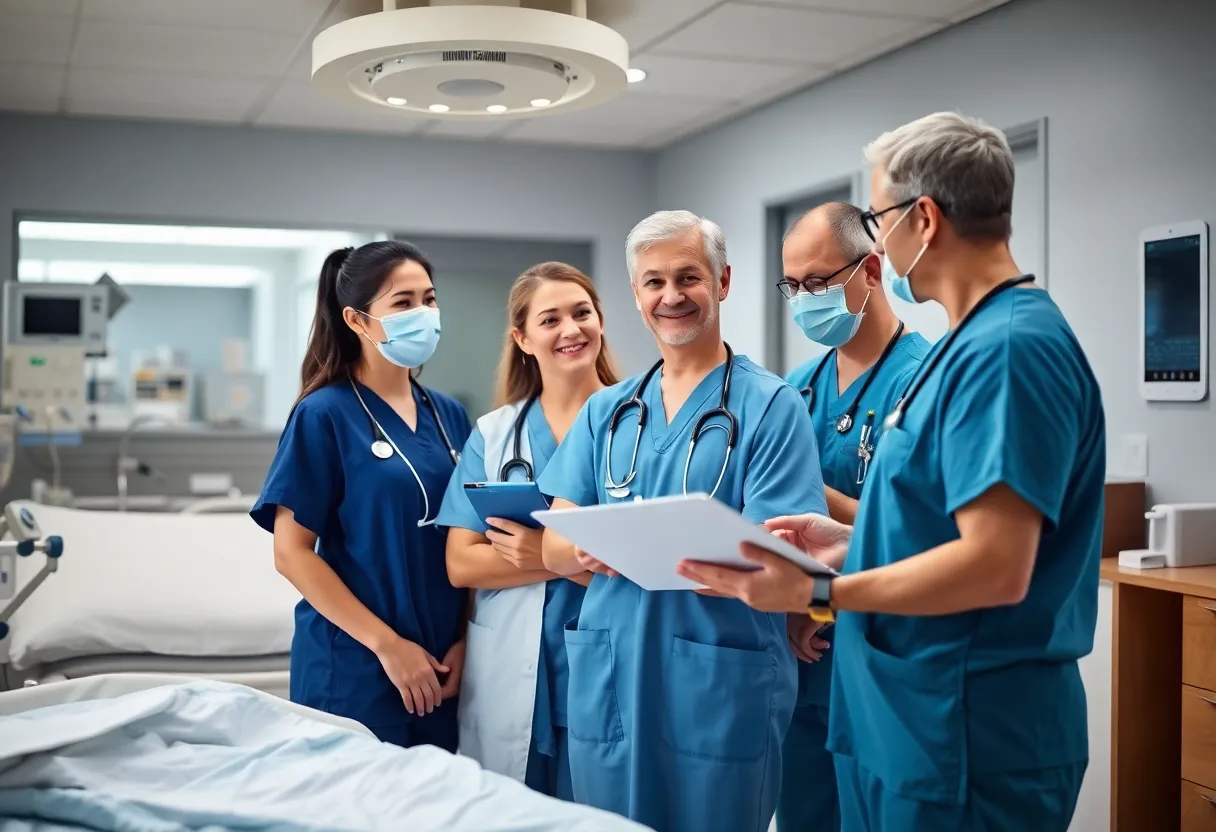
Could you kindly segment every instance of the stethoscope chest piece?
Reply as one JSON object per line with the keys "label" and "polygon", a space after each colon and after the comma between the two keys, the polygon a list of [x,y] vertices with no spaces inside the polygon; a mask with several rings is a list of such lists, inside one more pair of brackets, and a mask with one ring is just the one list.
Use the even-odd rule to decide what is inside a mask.
{"label": "stethoscope chest piece", "polygon": [[835,423],[835,429],[838,433],[843,434],[848,433],[853,424],[853,419],[851,414],[847,413],[838,418]]}
{"label": "stethoscope chest piece", "polygon": [[381,439],[373,442],[371,446],[371,450],[374,456],[382,460],[390,458],[393,454],[393,450],[389,443]]}
{"label": "stethoscope chest piece", "polygon": [[631,491],[627,486],[621,486],[617,487],[606,487],[607,494],[616,499],[625,499],[630,495]]}

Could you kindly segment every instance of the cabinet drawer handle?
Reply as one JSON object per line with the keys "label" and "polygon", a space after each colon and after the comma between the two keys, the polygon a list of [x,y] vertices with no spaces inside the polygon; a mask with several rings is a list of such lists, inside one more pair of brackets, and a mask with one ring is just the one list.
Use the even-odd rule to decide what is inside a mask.
{"label": "cabinet drawer handle", "polygon": [[1199,698],[1206,703],[1215,707],[1216,707],[1216,700],[1206,697],[1200,696]]}
{"label": "cabinet drawer handle", "polygon": [[1216,614],[1216,606],[1204,604],[1199,605],[1204,609],[1215,614]]}
{"label": "cabinet drawer handle", "polygon": [[1216,806],[1216,796],[1209,795],[1207,794],[1203,794],[1202,797],[1213,806]]}

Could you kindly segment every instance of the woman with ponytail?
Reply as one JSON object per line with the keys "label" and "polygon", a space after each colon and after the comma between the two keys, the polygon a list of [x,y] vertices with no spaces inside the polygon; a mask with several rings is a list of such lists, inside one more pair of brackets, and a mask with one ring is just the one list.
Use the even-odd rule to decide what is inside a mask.
{"label": "woman with ponytail", "polygon": [[504,472],[504,464],[515,456],[516,423],[521,425],[518,454],[538,477],[584,404],[594,392],[618,380],[604,339],[601,305],[591,281],[577,269],[562,263],[541,263],[517,278],[509,295],[507,329],[499,373],[499,409],[481,418],[465,446],[463,458],[449,485],[437,523],[450,527],[447,548],[447,571],[454,585],[476,589],[468,634],[468,650],[460,712],[460,751],[490,770],[510,776],[546,794],[571,799],[566,750],[566,681],[568,676],[563,626],[578,615],[589,574],[566,579],[545,571],[541,557],[541,532],[501,518],[482,522],[464,492],[463,483],[523,479],[529,475],[518,465]]}
{"label": "woman with ponytail", "polygon": [[290,662],[290,693],[292,701],[360,721],[382,740],[404,746],[432,744],[454,752],[457,745],[457,696],[463,664],[466,591],[452,587],[445,572],[445,531],[433,524],[444,489],[471,429],[464,407],[451,398],[423,388],[410,374],[434,353],[441,329],[430,263],[418,248],[400,241],[381,241],[333,252],[324,263],[319,282],[316,312],[302,372],[302,389],[251,517],[274,536],[275,567],[301,592]]}

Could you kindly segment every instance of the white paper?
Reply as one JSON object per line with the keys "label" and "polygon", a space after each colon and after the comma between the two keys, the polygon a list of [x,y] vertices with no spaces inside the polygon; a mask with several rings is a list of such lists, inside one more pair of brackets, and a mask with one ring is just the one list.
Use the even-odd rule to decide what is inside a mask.
{"label": "white paper", "polygon": [[832,570],[761,527],[753,524],[736,511],[704,493],[568,509],[533,512],[533,517],[600,561],[647,590],[699,589],[700,585],[677,574],[676,567],[681,560],[691,559],[744,569],[757,569],[756,565],[742,557],[739,550],[743,542],[755,543],[794,562],[809,574],[835,574]]}

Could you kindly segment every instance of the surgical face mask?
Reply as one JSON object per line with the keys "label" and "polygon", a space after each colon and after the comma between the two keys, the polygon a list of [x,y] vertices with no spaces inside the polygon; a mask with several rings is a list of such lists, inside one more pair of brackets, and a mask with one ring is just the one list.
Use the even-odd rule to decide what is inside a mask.
{"label": "surgical face mask", "polygon": [[909,214],[916,204],[914,204],[905,211],[882,239],[884,250],[882,258],[882,277],[884,282],[890,285],[892,293],[900,299],[910,303],[921,303],[913,294],[910,282],[910,274],[928,247],[927,241],[922,247],[907,270],[901,275],[893,264],[886,250],[886,242],[895,229]]}
{"label": "surgical face mask", "polygon": [[862,266],[860,262],[843,284],[827,286],[823,295],[816,295],[803,291],[789,299],[790,309],[795,322],[808,338],[817,343],[830,348],[838,347],[848,342],[856,333],[864,316],[864,309],[869,297],[869,292],[858,313],[848,311],[844,288]]}
{"label": "surgical face mask", "polygon": [[386,341],[374,342],[381,353],[391,363],[404,368],[417,368],[431,358],[437,347],[441,332],[439,309],[428,306],[420,306],[378,318],[364,313],[367,317],[379,320],[384,330]]}

